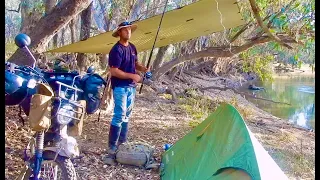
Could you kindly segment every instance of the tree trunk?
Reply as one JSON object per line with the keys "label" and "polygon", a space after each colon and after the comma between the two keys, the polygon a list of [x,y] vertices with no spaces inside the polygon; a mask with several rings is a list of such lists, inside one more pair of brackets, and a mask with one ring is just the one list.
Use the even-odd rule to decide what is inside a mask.
{"label": "tree trunk", "polygon": [[152,70],[153,71],[157,69],[162,65],[164,58],[164,56],[169,46],[169,45],[161,47],[160,47],[157,54],[155,59],[153,63]]}
{"label": "tree trunk", "polygon": [[28,22],[28,19],[27,18],[30,11],[29,5],[30,7],[31,1],[29,0],[21,0],[21,21],[20,32],[23,32],[23,30],[26,26]]}
{"label": "tree trunk", "polygon": [[142,59],[142,65],[146,66],[146,64],[148,57],[148,51],[146,51],[145,50],[144,55]]}
{"label": "tree trunk", "polygon": [[76,40],[75,39],[76,36],[75,31],[75,21],[73,18],[70,22],[69,26],[71,34],[71,42],[74,43],[75,43]]}
{"label": "tree trunk", "polygon": [[61,45],[62,47],[65,43],[65,28],[62,28],[61,33]]}
{"label": "tree trunk", "polygon": [[33,1],[27,0],[22,0],[21,3],[22,3],[21,8],[21,18],[22,18],[20,31],[23,33],[29,34],[33,31],[30,30],[36,27],[36,24],[42,16],[42,13],[38,11],[35,9],[31,9],[31,8]]}
{"label": "tree trunk", "polygon": [[103,15],[104,23],[104,30],[107,31],[109,30],[109,22],[110,24],[107,11],[104,9],[102,8],[105,7],[102,1],[103,0],[99,0],[100,7],[102,12],[101,13],[105,15]]}
{"label": "tree trunk", "polygon": [[107,54],[101,54],[100,58],[99,56],[100,59],[99,60],[100,68],[102,69],[106,69],[107,63]]}
{"label": "tree trunk", "polygon": [[[47,14],[51,13],[52,10],[55,6],[57,2],[57,0],[43,0],[43,2],[45,6],[45,15],[49,15]],[[58,35],[56,34],[53,38],[53,47],[57,47],[57,44],[58,40],[57,42],[58,38]]]}
{"label": "tree trunk", "polygon": [[160,1],[161,0],[153,0],[153,9],[152,16],[155,16],[159,10],[158,5],[159,7]]}
{"label": "tree trunk", "polygon": [[[31,40],[30,50],[34,53],[38,53],[34,56],[37,58],[38,54],[45,51],[45,48],[48,43],[57,32],[69,22],[73,17],[79,13],[88,6],[91,2],[91,0],[62,0],[53,8],[51,13],[46,16],[43,16],[35,25],[35,26],[30,29],[30,33],[28,35],[30,36]],[[32,61],[26,53],[22,49],[18,49],[7,61],[15,63],[19,65],[31,65]]]}
{"label": "tree trunk", "polygon": [[[109,31],[110,29],[109,30],[112,20],[111,22],[112,16],[108,18],[108,14],[106,10],[101,8],[105,7],[104,6],[103,2],[101,1],[103,0],[99,0],[100,7],[102,12],[100,12],[104,14],[103,18],[104,20],[104,31]],[[101,56],[99,56],[99,60],[100,68],[105,69],[107,65],[107,54],[101,54]]]}
{"label": "tree trunk", "polygon": [[[92,2],[81,14],[81,27],[80,36],[80,40],[85,40],[89,38],[90,36],[90,29],[92,18],[91,19],[92,11]],[[81,71],[85,71],[86,65],[86,60],[87,58],[85,54],[81,53],[80,53],[77,58],[77,63],[78,67]]]}
{"label": "tree trunk", "polygon": [[52,39],[53,41],[53,46],[54,48],[58,47],[58,33],[54,35]]}
{"label": "tree trunk", "polygon": [[141,9],[144,5],[144,0],[137,0],[132,8],[132,11],[130,15],[130,18],[129,18],[131,21],[136,20],[139,18],[139,12],[141,12]]}
{"label": "tree trunk", "polygon": [[50,13],[55,6],[57,2],[57,0],[43,0],[43,2],[45,6],[45,11],[46,15]]}

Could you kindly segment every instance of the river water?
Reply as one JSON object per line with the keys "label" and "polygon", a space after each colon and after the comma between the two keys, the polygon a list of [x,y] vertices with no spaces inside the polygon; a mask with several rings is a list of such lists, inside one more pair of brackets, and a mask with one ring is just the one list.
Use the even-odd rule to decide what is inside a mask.
{"label": "river water", "polygon": [[272,114],[277,117],[287,120],[294,123],[299,126],[310,129],[315,129],[315,76],[306,76],[304,77],[294,77],[286,78],[276,77],[273,82],[253,82],[257,86],[264,87],[266,90],[255,91],[249,90],[247,86],[240,89],[240,91],[252,94],[254,94],[258,97],[269,99],[274,101],[281,102],[289,103],[290,105],[272,103],[267,101],[250,98],[247,99],[258,107]]}

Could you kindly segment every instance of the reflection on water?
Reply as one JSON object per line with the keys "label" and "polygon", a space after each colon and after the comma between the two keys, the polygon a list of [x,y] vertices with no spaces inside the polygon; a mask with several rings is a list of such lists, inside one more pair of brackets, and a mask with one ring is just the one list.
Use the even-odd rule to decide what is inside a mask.
{"label": "reflection on water", "polygon": [[290,105],[278,104],[256,99],[249,98],[248,100],[255,104],[260,108],[280,118],[289,120],[289,121],[306,128],[315,128],[315,94],[315,77],[293,77],[287,79],[275,78],[273,82],[256,82],[255,85],[264,87],[266,91],[251,91],[246,88],[248,87],[242,87],[241,91],[244,91],[248,93],[253,93],[257,96],[276,101],[289,103]]}
{"label": "reflection on water", "polygon": [[309,86],[302,86],[298,88],[298,91],[306,93],[309,93],[314,94],[315,92],[314,88]]}
{"label": "reflection on water", "polygon": [[[314,104],[311,104],[301,110],[297,111],[289,120],[289,121],[294,123],[300,126],[304,127],[308,127],[307,122],[308,120],[313,118],[314,119],[315,119],[314,114],[315,114],[314,111]],[[313,125],[314,127],[314,124]]]}

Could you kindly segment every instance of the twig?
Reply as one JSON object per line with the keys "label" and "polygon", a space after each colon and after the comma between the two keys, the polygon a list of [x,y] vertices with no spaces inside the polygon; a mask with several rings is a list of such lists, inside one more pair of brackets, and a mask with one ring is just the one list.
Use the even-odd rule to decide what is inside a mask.
{"label": "twig", "polygon": [[21,4],[20,2],[18,9],[17,10],[11,9],[9,9],[5,8],[5,10],[13,12],[15,12],[19,13],[20,12]]}
{"label": "twig", "polygon": [[165,111],[166,110],[162,108],[159,102],[158,101],[157,105],[161,111]]}
{"label": "twig", "polygon": [[11,133],[13,132],[8,125],[7,128]]}

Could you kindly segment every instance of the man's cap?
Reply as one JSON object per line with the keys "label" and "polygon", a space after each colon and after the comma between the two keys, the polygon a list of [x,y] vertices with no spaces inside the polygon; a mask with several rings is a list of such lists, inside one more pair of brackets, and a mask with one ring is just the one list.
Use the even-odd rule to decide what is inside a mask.
{"label": "man's cap", "polygon": [[126,22],[121,22],[123,23],[119,24],[117,28],[113,30],[112,36],[114,37],[118,37],[119,35],[118,36],[118,31],[122,28],[127,27],[131,27],[131,33],[132,33],[137,29],[137,25],[133,24],[130,22],[124,21]]}

